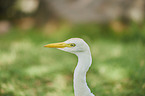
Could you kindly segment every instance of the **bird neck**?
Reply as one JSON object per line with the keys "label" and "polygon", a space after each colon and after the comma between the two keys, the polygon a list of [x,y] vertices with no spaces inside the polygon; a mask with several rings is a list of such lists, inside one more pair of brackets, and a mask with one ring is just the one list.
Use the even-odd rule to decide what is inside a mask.
{"label": "bird neck", "polygon": [[88,70],[91,65],[92,61],[92,59],[90,51],[88,52],[84,52],[77,54],[78,58],[78,63],[75,69],[74,74],[74,90],[75,96],[94,96],[91,92],[87,84],[86,79],[86,74]]}

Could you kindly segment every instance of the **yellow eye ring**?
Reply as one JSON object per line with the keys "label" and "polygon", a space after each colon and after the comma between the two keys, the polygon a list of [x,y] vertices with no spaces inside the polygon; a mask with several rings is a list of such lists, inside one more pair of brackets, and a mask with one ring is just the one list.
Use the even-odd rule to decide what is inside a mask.
{"label": "yellow eye ring", "polygon": [[77,45],[73,43],[70,44],[71,47],[75,47]]}

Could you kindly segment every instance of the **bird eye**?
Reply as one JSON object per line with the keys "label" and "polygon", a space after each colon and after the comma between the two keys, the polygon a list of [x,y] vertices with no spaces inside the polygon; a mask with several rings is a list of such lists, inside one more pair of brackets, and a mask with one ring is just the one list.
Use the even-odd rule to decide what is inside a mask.
{"label": "bird eye", "polygon": [[70,46],[75,47],[76,45],[77,44],[71,43]]}

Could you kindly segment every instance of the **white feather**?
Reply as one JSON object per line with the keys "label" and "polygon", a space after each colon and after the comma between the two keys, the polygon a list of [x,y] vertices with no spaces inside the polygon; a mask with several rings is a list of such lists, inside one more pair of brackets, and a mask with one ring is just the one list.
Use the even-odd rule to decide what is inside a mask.
{"label": "white feather", "polygon": [[92,60],[90,49],[88,45],[83,39],[77,38],[72,38],[64,42],[67,43],[74,43],[77,45],[74,47],[58,48],[58,49],[72,53],[77,55],[78,59],[78,63],[75,69],[74,74],[74,82],[73,80],[74,86],[74,90],[75,96],[94,96],[96,95],[92,94],[87,84],[86,79],[86,74],[90,66],[91,66]]}

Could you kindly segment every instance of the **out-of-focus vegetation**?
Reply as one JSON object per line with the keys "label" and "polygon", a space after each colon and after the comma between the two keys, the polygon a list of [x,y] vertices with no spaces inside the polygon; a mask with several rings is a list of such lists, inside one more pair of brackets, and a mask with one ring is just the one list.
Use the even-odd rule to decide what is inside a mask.
{"label": "out-of-focus vegetation", "polygon": [[68,26],[63,26],[54,34],[48,35],[40,30],[33,29],[25,31],[23,31],[18,28],[12,28],[9,33],[4,35],[0,36],[0,69],[0,76],[1,88],[0,92],[1,96],[73,96],[73,89],[72,85],[73,71],[75,67],[77,62],[77,58],[72,54],[55,49],[51,49],[45,48],[42,46],[48,43],[57,42],[63,41],[72,37],[79,37],[84,39],[87,41],[91,48],[93,59],[93,63],[87,75],[88,84],[92,90],[95,95],[100,96],[144,96],[145,92],[145,75],[144,77],[145,69],[145,45],[144,36],[145,29],[140,30],[141,28],[134,25],[130,26],[129,32],[134,32],[134,34],[128,35],[123,35],[117,36],[113,33],[107,33],[108,31],[111,32],[111,30],[102,28],[96,25],[77,25],[72,27]]}
{"label": "out-of-focus vegetation", "polygon": [[50,49],[42,47],[49,43],[60,42],[66,40],[70,38],[83,38],[89,45],[91,49],[93,59],[93,63],[87,75],[87,82],[95,96],[145,96],[145,75],[144,77],[145,69],[145,32],[144,9],[144,5],[143,0],[115,0],[89,0],[91,1],[83,0],[21,0],[0,0],[0,70],[0,96],[74,96],[73,89],[73,72],[77,63],[77,57],[72,54],[55,49]]}

